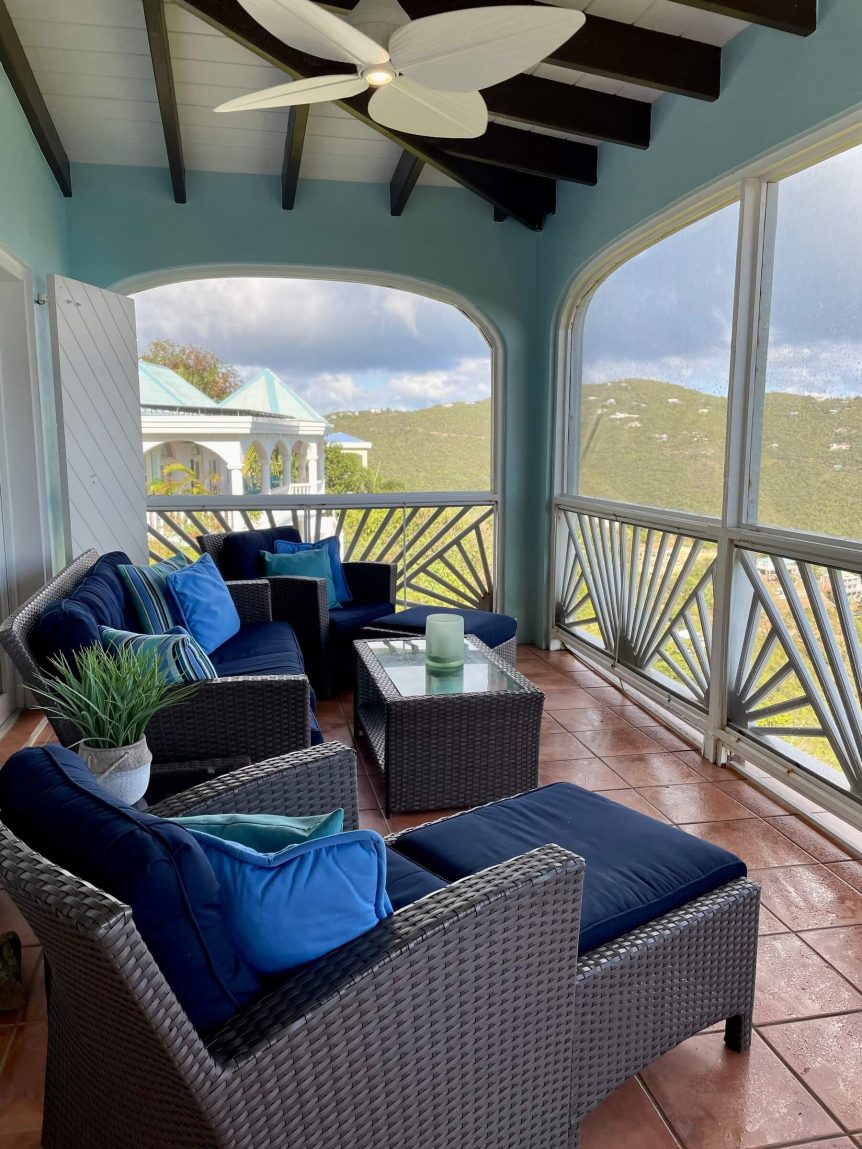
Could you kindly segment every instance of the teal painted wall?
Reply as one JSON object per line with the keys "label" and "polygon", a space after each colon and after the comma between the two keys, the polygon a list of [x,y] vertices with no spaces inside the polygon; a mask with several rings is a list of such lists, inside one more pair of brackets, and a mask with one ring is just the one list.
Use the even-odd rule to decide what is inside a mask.
{"label": "teal painted wall", "polygon": [[[65,273],[68,263],[65,200],[35,140],[5,73],[0,68],[0,245],[32,270],[34,292],[45,292],[49,272]],[[55,564],[59,558],[61,511],[59,503],[59,485],[56,467],[58,459],[51,348],[47,306],[34,306],[36,351],[47,487],[47,518]]]}
{"label": "teal painted wall", "polygon": [[505,345],[505,426],[503,453],[505,464],[499,485],[507,510],[503,551],[505,608],[520,619],[524,636],[533,638],[540,626],[533,557],[543,546],[541,517],[535,514],[533,392],[546,389],[532,369],[546,340],[538,307],[538,265],[541,237],[514,223],[494,224],[490,206],[456,189],[416,188],[402,217],[389,215],[388,185],[321,182],[301,186],[294,212],[282,210],[278,178],[214,173],[188,173],[188,204],[173,203],[165,170],[77,165],[74,170],[75,194],[67,205],[71,275],[104,287],[167,270],[209,266],[214,268],[260,266],[284,270],[308,268],[396,274],[446,288],[474,304],[498,332]]}
{"label": "teal painted wall", "polygon": [[0,68],[0,244],[31,268],[35,276],[42,277],[52,271],[62,272],[67,264],[65,207],[64,200],[37,144],[4,72]]}

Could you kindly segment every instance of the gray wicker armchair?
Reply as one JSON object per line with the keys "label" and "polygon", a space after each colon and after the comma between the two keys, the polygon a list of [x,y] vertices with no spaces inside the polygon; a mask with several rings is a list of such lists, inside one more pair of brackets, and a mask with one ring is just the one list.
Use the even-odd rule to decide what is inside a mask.
{"label": "gray wicker armchair", "polygon": [[[330,616],[325,579],[281,576],[268,579],[271,590],[273,618],[291,623],[302,651],[306,672],[318,697],[329,699],[339,684],[350,685],[352,669],[352,650],[333,649],[330,631]],[[388,562],[343,562],[345,577],[353,595],[355,604],[388,603],[387,614],[395,611],[396,587],[396,565]],[[197,543],[205,553],[209,553],[222,573],[222,551],[226,535],[222,533],[197,535]]]}
{"label": "gray wicker armchair", "polygon": [[[150,722],[146,734],[153,757],[153,774],[179,771],[184,774],[204,770],[218,773],[309,745],[309,683],[304,676],[227,677],[202,683],[189,700],[161,711]],[[46,606],[67,596],[97,561],[98,553],[92,549],[77,559],[0,624],[0,641],[27,685],[32,684],[39,671],[30,640],[37,621]],[[272,620],[269,584],[264,580],[230,583],[230,591],[243,622],[264,622]],[[70,747],[81,737],[73,725],[60,721],[52,722],[59,741]]]}
{"label": "gray wicker armchair", "polygon": [[[194,1030],[138,934],[129,908],[41,858],[0,825],[0,878],[43,944],[51,975],[47,1077],[42,1142],[46,1149],[265,1149],[449,1149],[563,1149],[570,1144],[569,1115],[574,1068],[576,967],[571,955],[579,924],[583,861],[551,845],[454,884],[401,910],[368,933],[300,970],[208,1036]],[[355,756],[336,743],[237,771],[172,798],[154,810],[158,813],[257,811],[311,813],[343,805],[348,829],[356,826]]]}

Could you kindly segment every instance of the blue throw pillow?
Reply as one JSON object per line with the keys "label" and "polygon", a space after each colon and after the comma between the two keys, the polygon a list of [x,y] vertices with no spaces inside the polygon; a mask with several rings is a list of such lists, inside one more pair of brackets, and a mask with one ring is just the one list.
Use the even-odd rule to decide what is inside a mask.
{"label": "blue throw pillow", "polygon": [[37,662],[43,670],[53,670],[53,661],[62,656],[71,665],[77,653],[87,647],[98,644],[100,640],[99,627],[90,608],[85,604],[69,599],[64,599],[50,604],[39,616],[33,634],[32,643]]}
{"label": "blue throw pillow", "polygon": [[262,853],[273,853],[295,844],[341,833],[343,829],[344,811],[339,808],[327,814],[299,817],[263,814],[246,814],[236,813],[182,816],[172,819],[186,828],[239,844]]}
{"label": "blue throw pillow", "polygon": [[170,573],[188,567],[188,559],[180,553],[174,558],[146,566],[120,565],[118,569],[131,597],[138,620],[140,633],[160,636],[183,621],[167,588],[167,578]]}
{"label": "blue throw pillow", "polygon": [[240,618],[227,586],[210,555],[205,554],[193,564],[182,569],[171,572],[167,575],[167,585],[182,616],[180,621],[208,654],[215,650],[240,630]]}
{"label": "blue throw pillow", "polygon": [[385,887],[386,855],[383,839],[373,831],[359,830],[313,840],[271,853],[259,853],[249,847],[191,830],[209,860],[219,882],[226,921],[235,945],[248,965],[261,975],[279,974],[317,958],[368,931],[393,912]]}
{"label": "blue throw pillow", "polygon": [[10,757],[0,773],[0,819],[26,844],[46,858],[130,906],[137,929],[192,1023],[202,1030],[220,1024],[261,991],[263,984],[234,947],[224,916],[224,900],[213,870],[194,836],[176,823],[135,809],[104,790],[74,751],[56,745],[25,749]]}
{"label": "blue throw pillow", "polygon": [[101,643],[108,650],[119,651],[126,647],[150,652],[159,664],[169,683],[176,684],[218,679],[218,673],[207,655],[195,640],[184,628],[178,626],[161,635],[141,635],[105,627],[100,628]]}
{"label": "blue throw pillow", "polygon": [[303,551],[322,549],[329,555],[336,598],[341,605],[352,601],[352,595],[346,580],[341,560],[339,539],[335,536],[331,536],[314,543],[309,543],[275,540],[275,554],[291,554]]}
{"label": "blue throw pillow", "polygon": [[268,552],[260,552],[266,577],[283,576],[322,578],[326,580],[328,604],[330,609],[338,608],[340,604],[335,588],[329,555],[324,549],[309,549],[289,554],[272,554]]}

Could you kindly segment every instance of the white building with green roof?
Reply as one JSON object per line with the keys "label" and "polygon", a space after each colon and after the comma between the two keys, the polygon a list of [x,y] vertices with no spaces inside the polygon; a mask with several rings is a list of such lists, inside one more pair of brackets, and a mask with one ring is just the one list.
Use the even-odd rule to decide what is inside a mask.
{"label": "white building with green roof", "polygon": [[188,493],[209,491],[224,494],[318,494],[324,492],[324,440],[332,425],[269,370],[262,371],[219,404],[169,368],[139,360],[139,375],[143,445],[149,489],[156,493]]}

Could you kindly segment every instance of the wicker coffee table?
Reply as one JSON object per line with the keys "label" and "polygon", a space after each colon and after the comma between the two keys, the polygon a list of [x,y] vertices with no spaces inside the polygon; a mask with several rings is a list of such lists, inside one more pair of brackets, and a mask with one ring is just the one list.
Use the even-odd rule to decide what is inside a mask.
{"label": "wicker coffee table", "polygon": [[544,694],[478,639],[466,636],[464,670],[448,675],[429,675],[424,664],[425,637],[356,641],[356,687],[354,697],[354,728],[357,739],[363,739],[384,776],[386,815],[409,810],[433,810],[481,804],[537,786],[540,727]]}

